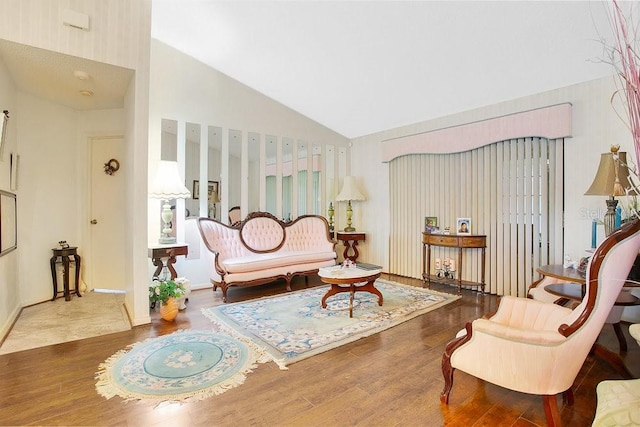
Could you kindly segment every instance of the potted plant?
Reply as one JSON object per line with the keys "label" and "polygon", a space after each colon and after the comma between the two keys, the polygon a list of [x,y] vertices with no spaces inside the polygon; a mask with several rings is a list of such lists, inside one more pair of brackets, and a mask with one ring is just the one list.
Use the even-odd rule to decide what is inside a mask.
{"label": "potted plant", "polygon": [[170,279],[168,280],[154,280],[149,289],[149,298],[152,306],[159,302],[160,304],[160,314],[162,318],[168,321],[173,321],[178,313],[178,298],[182,297],[185,292],[183,284]]}

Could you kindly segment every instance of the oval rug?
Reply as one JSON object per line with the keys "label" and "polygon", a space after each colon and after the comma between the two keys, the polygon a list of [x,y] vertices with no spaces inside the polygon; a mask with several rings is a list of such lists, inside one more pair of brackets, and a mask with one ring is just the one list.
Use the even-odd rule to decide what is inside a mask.
{"label": "oval rug", "polygon": [[257,365],[271,360],[266,353],[253,343],[240,341],[227,335],[211,331],[179,331],[172,334],[154,338],[134,344],[112,356],[100,365],[96,378],[96,389],[100,395],[108,399],[117,395],[126,400],[154,399],[160,401],[198,400],[221,393],[243,383],[247,373],[251,372]]}

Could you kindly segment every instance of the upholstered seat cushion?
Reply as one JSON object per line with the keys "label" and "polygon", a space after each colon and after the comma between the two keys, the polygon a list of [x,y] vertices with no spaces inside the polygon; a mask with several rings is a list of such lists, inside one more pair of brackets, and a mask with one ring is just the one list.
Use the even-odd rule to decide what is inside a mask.
{"label": "upholstered seat cushion", "polygon": [[318,262],[335,259],[335,252],[331,251],[279,251],[261,254],[256,253],[240,257],[230,258],[226,259],[221,262],[223,268],[229,273],[233,273],[254,272],[284,266],[289,266],[314,262]]}
{"label": "upholstered seat cushion", "polygon": [[609,380],[600,382],[597,387],[597,405],[596,414],[593,422],[593,426],[636,426],[640,425],[640,379],[632,380]]}

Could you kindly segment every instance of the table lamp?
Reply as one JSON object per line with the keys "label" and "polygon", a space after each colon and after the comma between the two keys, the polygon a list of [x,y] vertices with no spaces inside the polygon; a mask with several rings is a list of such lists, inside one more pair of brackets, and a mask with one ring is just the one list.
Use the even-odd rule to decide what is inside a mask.
{"label": "table lamp", "polygon": [[210,208],[209,215],[210,218],[216,219],[216,203],[219,203],[220,201],[218,194],[216,191],[212,191],[209,195],[209,199],[208,200],[210,204]]}
{"label": "table lamp", "polygon": [[183,181],[178,174],[177,162],[171,161],[160,161],[155,179],[150,188],[149,197],[163,200],[163,207],[161,215],[163,225],[162,232],[159,241],[160,244],[169,244],[176,243],[176,236],[171,236],[172,232],[172,226],[171,222],[172,218],[171,206],[169,202],[172,199],[183,199],[191,197],[190,191],[184,186]]}
{"label": "table lamp", "polygon": [[360,191],[353,176],[345,176],[344,179],[342,188],[340,192],[336,197],[336,201],[348,201],[347,210],[347,225],[344,229],[345,232],[353,232],[357,230],[352,226],[352,217],[353,213],[351,205],[351,200],[366,200]]}
{"label": "table lamp", "polygon": [[603,219],[606,236],[609,236],[616,228],[615,220],[616,214],[616,209],[618,202],[615,198],[616,196],[631,195],[637,194],[629,181],[629,174],[626,159],[626,152],[618,152],[620,146],[612,146],[610,152],[601,154],[600,163],[595,177],[592,184],[584,195],[597,195],[610,197],[606,200],[607,210]]}

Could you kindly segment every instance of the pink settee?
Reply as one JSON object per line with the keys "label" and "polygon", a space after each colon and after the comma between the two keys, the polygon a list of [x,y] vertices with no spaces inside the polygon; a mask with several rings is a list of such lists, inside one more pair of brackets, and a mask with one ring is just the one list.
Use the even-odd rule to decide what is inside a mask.
{"label": "pink settee", "polygon": [[283,277],[286,281],[286,288],[289,292],[293,276],[317,274],[318,268],[334,265],[336,261],[335,244],[331,239],[327,220],[323,217],[315,215],[304,215],[286,224],[267,212],[253,212],[237,226],[230,226],[209,218],[198,218],[199,231],[207,249],[213,253],[213,265],[210,273],[214,291],[220,286],[223,296],[223,301],[227,302],[227,291],[230,286],[251,286],[267,283]]}

